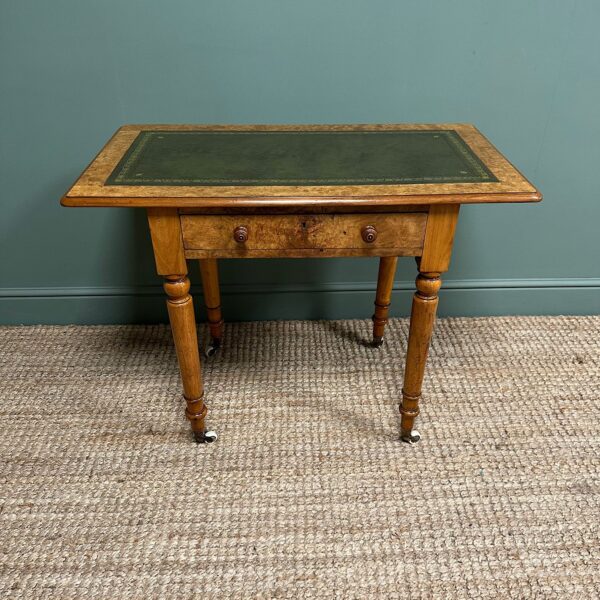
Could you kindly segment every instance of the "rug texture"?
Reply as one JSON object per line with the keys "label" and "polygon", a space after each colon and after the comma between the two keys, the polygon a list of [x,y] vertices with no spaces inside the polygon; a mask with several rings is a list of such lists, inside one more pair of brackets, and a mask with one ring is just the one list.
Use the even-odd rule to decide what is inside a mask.
{"label": "rug texture", "polygon": [[600,594],[600,317],[445,319],[438,321],[430,355],[418,425],[423,441],[411,446],[399,441],[398,403],[401,391],[408,321],[391,320],[382,349],[369,348],[370,321],[245,323],[228,325],[222,352],[204,363],[209,425],[220,433],[217,443],[194,445],[186,420],[170,331],[166,326],[20,327],[0,328],[0,598],[9,598],[407,598],[598,598]]}

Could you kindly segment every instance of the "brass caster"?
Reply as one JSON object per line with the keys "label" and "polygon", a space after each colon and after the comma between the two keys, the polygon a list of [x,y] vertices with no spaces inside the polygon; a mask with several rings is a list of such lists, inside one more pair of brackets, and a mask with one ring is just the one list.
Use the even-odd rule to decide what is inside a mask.
{"label": "brass caster", "polygon": [[215,355],[219,349],[221,344],[221,340],[216,338],[211,338],[211,339],[205,351],[205,355],[208,359],[209,358]]}
{"label": "brass caster", "polygon": [[401,440],[405,442],[410,444],[414,444],[418,442],[421,438],[420,434],[417,430],[413,430],[404,434],[404,431],[401,435]]}
{"label": "brass caster", "polygon": [[217,440],[218,437],[216,431],[208,431],[201,432],[194,432],[194,438],[197,443],[211,443]]}
{"label": "brass caster", "polygon": [[374,336],[372,342],[372,346],[376,348],[381,347],[383,343],[383,336]]}

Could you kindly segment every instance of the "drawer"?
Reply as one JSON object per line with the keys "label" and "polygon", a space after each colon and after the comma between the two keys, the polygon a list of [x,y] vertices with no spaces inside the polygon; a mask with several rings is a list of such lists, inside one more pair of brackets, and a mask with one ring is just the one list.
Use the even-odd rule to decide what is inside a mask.
{"label": "drawer", "polygon": [[421,256],[427,217],[427,213],[404,213],[350,214],[254,215],[180,215],[186,258],[215,257],[329,256],[384,255],[404,256]]}

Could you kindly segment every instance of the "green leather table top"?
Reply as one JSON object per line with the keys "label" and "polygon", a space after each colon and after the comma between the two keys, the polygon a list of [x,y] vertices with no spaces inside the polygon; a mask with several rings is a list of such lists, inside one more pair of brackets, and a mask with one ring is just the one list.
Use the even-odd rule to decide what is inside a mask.
{"label": "green leather table top", "polygon": [[454,130],[433,130],[357,131],[179,131],[145,130],[140,133],[106,181],[105,185],[168,186],[339,185],[353,185],[445,183],[481,183],[498,181]]}

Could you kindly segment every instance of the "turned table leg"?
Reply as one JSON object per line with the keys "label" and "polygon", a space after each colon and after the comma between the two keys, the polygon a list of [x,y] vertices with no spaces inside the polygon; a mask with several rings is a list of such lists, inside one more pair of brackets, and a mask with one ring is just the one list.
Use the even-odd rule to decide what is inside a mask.
{"label": "turned table leg", "polygon": [[199,259],[203,287],[204,297],[211,339],[206,349],[206,355],[211,356],[216,353],[221,344],[223,333],[224,321],[222,317],[217,260],[212,258],[208,259]]}
{"label": "turned table leg", "polygon": [[197,442],[211,442],[216,440],[217,436],[215,432],[206,430],[205,422],[207,409],[203,398],[204,394],[195,318],[192,298],[189,293],[190,282],[187,276],[187,266],[181,233],[180,219],[176,209],[162,208],[150,208],[147,212],[157,271],[164,279],[163,287],[167,295],[167,306],[183,387],[183,394],[187,404],[186,415],[190,422],[194,437]]}
{"label": "turned table leg", "polygon": [[420,439],[420,435],[413,427],[414,421],[419,413],[419,403],[429,346],[433,329],[438,302],[438,292],[441,285],[440,273],[426,273],[420,272],[416,280],[417,290],[413,297],[403,390],[402,391],[403,397],[400,409],[401,417],[401,437],[403,441],[414,443]]}
{"label": "turned table leg", "polygon": [[377,347],[382,345],[385,327],[388,319],[388,315],[397,262],[397,257],[380,257],[374,314],[372,318],[373,322],[373,345]]}
{"label": "turned table leg", "polygon": [[438,304],[438,293],[441,286],[441,274],[448,269],[459,210],[459,205],[434,205],[429,209],[422,255],[417,261],[419,272],[416,282],[416,292],[413,297],[404,380],[400,410],[401,416],[401,440],[411,443],[418,442],[421,436],[413,427],[418,414],[426,363]]}
{"label": "turned table leg", "polygon": [[203,400],[204,393],[196,329],[196,325],[192,298],[189,293],[190,282],[186,275],[170,275],[165,277],[163,286],[168,297],[167,306],[183,387],[183,394],[187,404],[186,415],[190,421],[195,440],[199,442],[213,442],[217,437],[215,433],[206,431],[205,424],[207,408]]}

